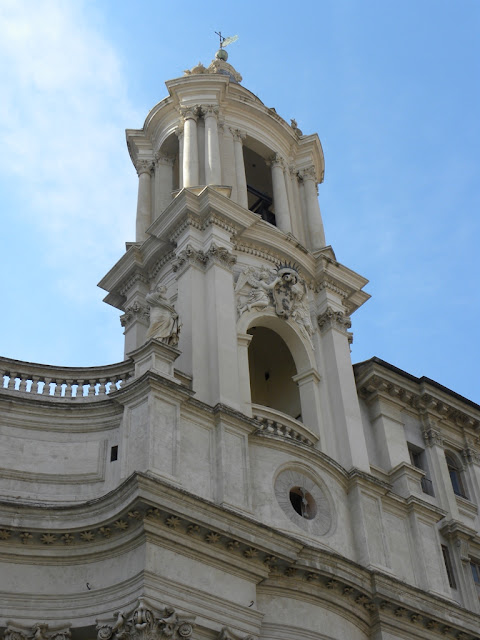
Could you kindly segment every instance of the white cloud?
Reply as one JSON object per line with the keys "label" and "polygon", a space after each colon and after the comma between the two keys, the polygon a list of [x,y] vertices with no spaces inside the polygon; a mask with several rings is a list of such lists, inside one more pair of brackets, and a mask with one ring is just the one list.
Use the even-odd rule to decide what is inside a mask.
{"label": "white cloud", "polygon": [[[136,126],[142,121],[127,99],[126,84],[120,55],[96,27],[83,2],[4,0],[0,6],[0,75],[2,79],[0,106],[0,170],[4,183],[1,190],[11,189],[15,199],[22,198],[22,214],[27,216],[45,244],[45,262],[58,270],[58,286],[78,301],[91,298],[97,277],[117,259],[121,243],[133,237],[136,178],[127,153],[123,132],[125,127]],[[71,279],[77,284],[74,288],[64,286]]]}

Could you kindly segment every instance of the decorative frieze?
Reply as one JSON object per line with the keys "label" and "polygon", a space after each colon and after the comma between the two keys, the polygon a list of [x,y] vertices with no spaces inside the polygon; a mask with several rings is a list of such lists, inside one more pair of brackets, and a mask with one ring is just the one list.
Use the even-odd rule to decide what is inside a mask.
{"label": "decorative frieze", "polygon": [[120,320],[122,327],[128,328],[134,321],[138,320],[144,323],[144,324],[148,324],[150,315],[150,310],[148,306],[138,303],[140,302],[135,301],[134,303],[126,308],[124,314],[120,316]]}
{"label": "decorative frieze", "polygon": [[478,451],[470,446],[466,446],[460,453],[464,464],[480,464],[480,455]]}
{"label": "decorative frieze", "polygon": [[352,335],[347,331],[351,326],[351,321],[349,316],[342,311],[337,311],[330,307],[328,307],[325,312],[319,315],[317,319],[318,325],[322,333],[333,328],[343,333],[348,337]]}
{"label": "decorative frieze", "polygon": [[228,249],[224,247],[218,246],[216,244],[212,243],[209,248],[205,255],[209,264],[216,264],[224,267],[230,270],[232,270],[237,260],[236,256],[233,255]]}
{"label": "decorative frieze", "polygon": [[121,611],[116,613],[116,620],[110,624],[97,620],[97,640],[159,640],[163,638],[168,638],[172,640],[187,640],[192,637],[194,626],[194,617],[179,617],[173,607],[166,607],[162,613],[157,612],[148,604],[144,598],[139,598],[137,606],[129,615]]}

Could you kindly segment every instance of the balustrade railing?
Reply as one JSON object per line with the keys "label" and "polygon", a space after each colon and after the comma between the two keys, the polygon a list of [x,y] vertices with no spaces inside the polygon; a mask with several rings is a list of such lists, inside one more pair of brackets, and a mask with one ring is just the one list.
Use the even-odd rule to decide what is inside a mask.
{"label": "balustrade railing", "polygon": [[84,368],[70,367],[59,367],[25,362],[7,358],[0,358],[0,390],[40,397],[86,399],[101,398],[118,389],[134,374],[134,365],[132,361],[126,361],[110,365]]}
{"label": "balustrade railing", "polygon": [[314,433],[297,420],[283,413],[262,405],[252,404],[252,411],[254,419],[260,423],[259,431],[266,434],[270,434],[298,442],[313,447],[319,439]]}

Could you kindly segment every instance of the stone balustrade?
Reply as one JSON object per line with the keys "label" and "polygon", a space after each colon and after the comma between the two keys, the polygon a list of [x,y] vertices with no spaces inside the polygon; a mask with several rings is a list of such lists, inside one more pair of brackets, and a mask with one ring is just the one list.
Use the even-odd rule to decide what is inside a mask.
{"label": "stone balustrade", "polygon": [[254,419],[260,423],[259,433],[268,434],[277,436],[313,447],[319,439],[313,432],[297,420],[283,413],[261,405],[252,404],[252,411]]}
{"label": "stone balustrade", "polygon": [[134,375],[134,362],[128,361],[104,366],[83,368],[73,367],[58,367],[27,362],[1,357],[0,362],[0,392],[10,392],[16,394],[24,394],[44,399],[48,397],[53,399],[57,398],[83,400],[99,399],[120,388],[126,381]]}

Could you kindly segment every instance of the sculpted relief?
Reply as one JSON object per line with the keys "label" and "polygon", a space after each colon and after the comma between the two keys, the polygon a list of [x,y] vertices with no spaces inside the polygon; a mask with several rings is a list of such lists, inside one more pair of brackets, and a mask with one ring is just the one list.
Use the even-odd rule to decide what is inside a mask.
{"label": "sculpted relief", "polygon": [[239,276],[236,284],[235,291],[237,298],[237,309],[239,316],[248,311],[255,310],[260,311],[272,306],[276,314],[286,320],[291,319],[296,322],[304,336],[310,341],[314,331],[309,312],[306,284],[299,276],[298,272],[293,267],[280,265],[277,269],[266,267],[247,267]]}

